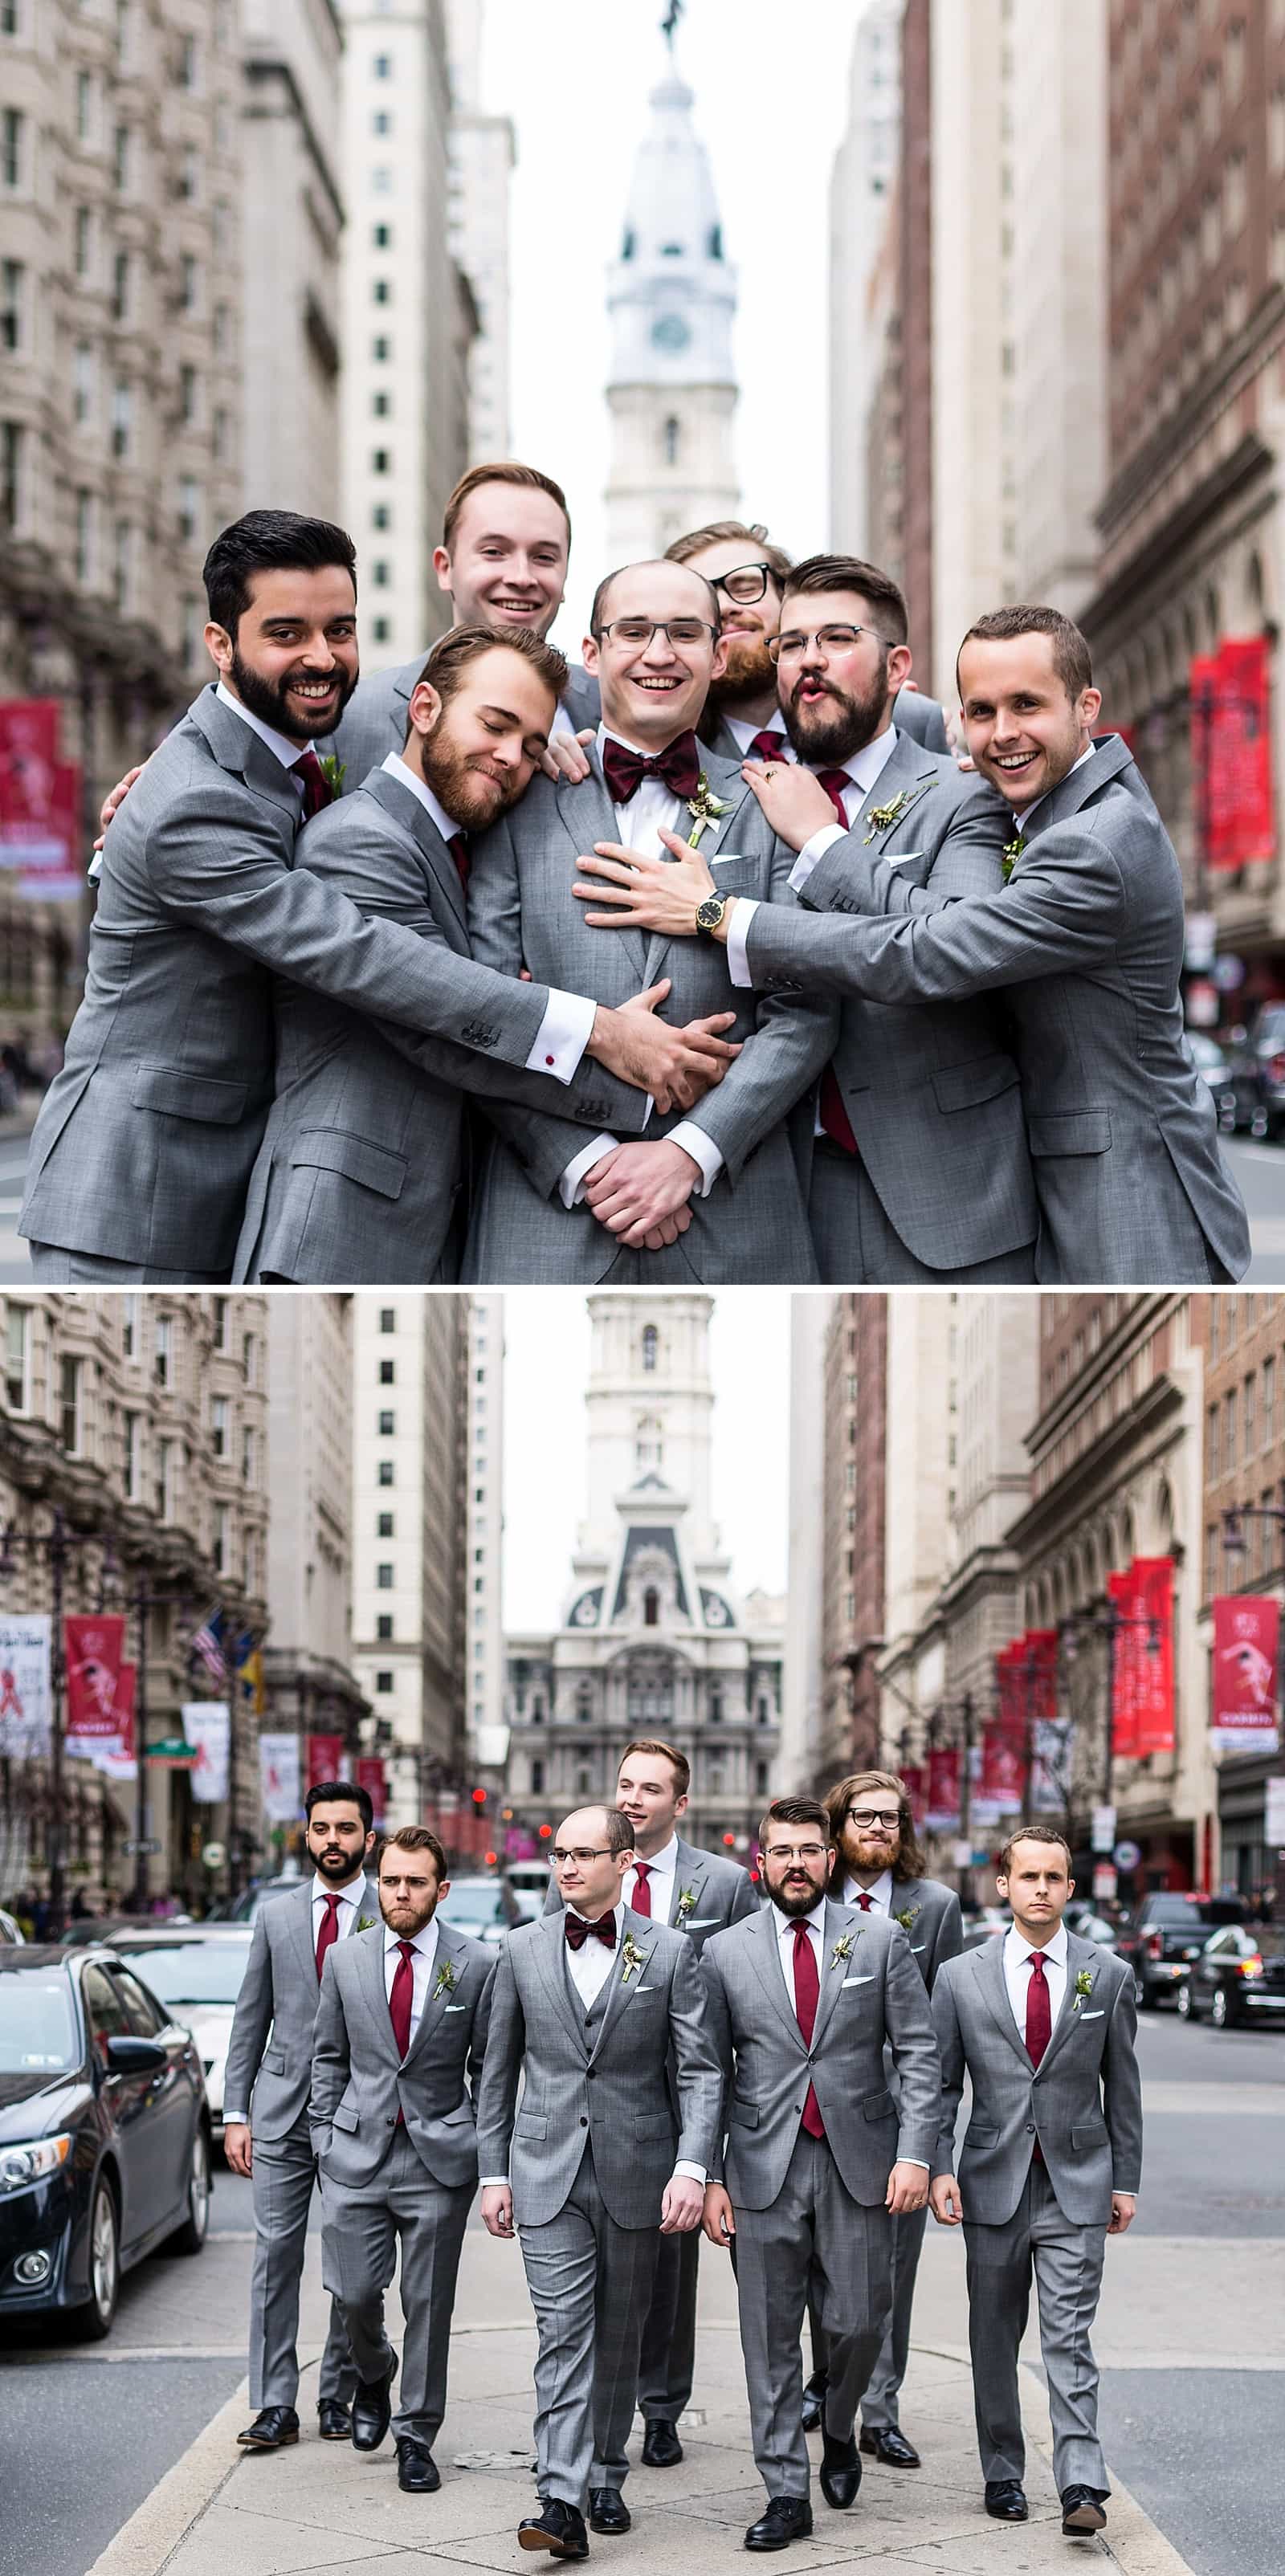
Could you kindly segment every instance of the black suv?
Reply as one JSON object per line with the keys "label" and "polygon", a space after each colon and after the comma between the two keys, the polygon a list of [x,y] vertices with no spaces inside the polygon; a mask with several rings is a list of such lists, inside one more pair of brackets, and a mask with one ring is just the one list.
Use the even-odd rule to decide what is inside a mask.
{"label": "black suv", "polygon": [[1136,2001],[1140,2009],[1156,2008],[1162,2000],[1174,2000],[1214,1926],[1243,1921],[1245,1909],[1238,1899],[1206,1898],[1189,1893],[1155,1893],[1142,1898],[1135,1920],[1118,1936],[1117,1953],[1133,1970]]}

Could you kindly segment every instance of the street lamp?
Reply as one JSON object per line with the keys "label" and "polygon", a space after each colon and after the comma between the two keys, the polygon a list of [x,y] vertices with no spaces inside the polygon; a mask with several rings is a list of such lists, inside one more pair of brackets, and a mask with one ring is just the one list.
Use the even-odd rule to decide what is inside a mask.
{"label": "street lamp", "polygon": [[152,1609],[177,1608],[182,1619],[188,1599],[182,1576],[176,1572],[169,1588],[151,1589],[141,1571],[133,1590],[127,1588],[114,1556],[110,1553],[103,1568],[103,1599],[119,1598],[134,1615],[137,1637],[135,1699],[135,1827],[133,1845],[135,1861],[133,1899],[134,1911],[145,1914],[148,1902],[148,1831],[147,1728],[148,1620]]}
{"label": "street lamp", "polygon": [[1124,1629],[1139,1628],[1147,1630],[1146,1652],[1153,1658],[1161,1652],[1160,1622],[1154,1615],[1125,1612],[1111,1599],[1103,1610],[1090,1614],[1073,1614],[1059,1623],[1058,1634],[1068,1663],[1075,1659],[1083,1634],[1105,1635],[1107,1642],[1107,1683],[1104,1730],[1104,1758],[1102,1804],[1111,1807],[1114,1754],[1114,1697],[1118,1637]]}
{"label": "street lamp", "polygon": [[15,1549],[48,1563],[51,1576],[51,1709],[49,1770],[50,1810],[48,1841],[50,1931],[55,1938],[61,1933],[65,1920],[65,1724],[66,1668],[64,1629],[65,1574],[74,1552],[91,1546],[104,1550],[104,1574],[109,1557],[109,1545],[99,1530],[75,1531],[68,1528],[62,1509],[53,1508],[49,1532],[22,1532],[7,1526],[0,1535],[0,1582],[11,1580],[18,1570]]}
{"label": "street lamp", "polygon": [[1224,1554],[1247,1555],[1248,1543],[1240,1525],[1249,1518],[1275,1522],[1279,1526],[1285,1526],[1285,1507],[1264,1505],[1235,1505],[1224,1509],[1221,1517]]}

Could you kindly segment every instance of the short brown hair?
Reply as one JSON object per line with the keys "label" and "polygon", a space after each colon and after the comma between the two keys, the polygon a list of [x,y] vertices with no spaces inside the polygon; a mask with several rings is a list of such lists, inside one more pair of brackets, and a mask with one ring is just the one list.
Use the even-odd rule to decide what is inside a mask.
{"label": "short brown hair", "polygon": [[1093,684],[1091,653],[1086,637],[1076,624],[1053,606],[1014,605],[986,614],[969,627],[960,645],[956,660],[956,685],[959,690],[959,666],[963,649],[970,640],[1011,641],[1029,633],[1043,633],[1052,639],[1054,669],[1072,702]]}
{"label": "short brown hair", "polygon": [[425,1826],[406,1825],[387,1835],[380,1846],[379,1859],[380,1868],[384,1856],[390,1849],[400,1849],[412,1852],[427,1852],[433,1860],[439,1884],[448,1876],[448,1868],[445,1850],[437,1835]]}
{"label": "short brown hair", "polygon": [[785,588],[790,595],[823,595],[830,592],[856,591],[880,614],[879,632],[889,646],[906,645],[909,631],[906,603],[901,589],[891,577],[863,559],[840,556],[813,555],[793,567]]}
{"label": "short brown hair", "polygon": [[503,484],[518,488],[542,490],[554,501],[566,521],[568,550],[571,542],[571,524],[565,494],[557,482],[539,470],[513,460],[504,460],[471,466],[457,482],[446,503],[443,520],[442,547],[449,553],[464,504],[473,492],[488,484]]}
{"label": "short brown hair", "polygon": [[830,1838],[829,1818],[826,1807],[818,1801],[802,1797],[781,1797],[772,1800],[758,1827],[758,1839],[761,1846],[765,1842],[768,1829],[772,1824],[815,1824],[828,1842]]}
{"label": "short brown hair", "polygon": [[897,1798],[899,1814],[900,1850],[892,1871],[894,1878],[913,1879],[925,1875],[926,1862],[918,1837],[908,1793],[902,1780],[890,1772],[870,1770],[846,1777],[827,1792],[825,1801],[832,1840],[837,1847],[841,1841],[850,1801],[855,1795],[877,1790]]}
{"label": "short brown hair", "polygon": [[445,705],[457,691],[468,667],[484,653],[501,647],[513,650],[526,660],[558,701],[562,696],[568,680],[568,666],[562,653],[527,630],[494,628],[480,625],[466,625],[453,627],[433,645],[416,684],[428,681]]}
{"label": "short brown hair", "polygon": [[687,1796],[690,1787],[691,1769],[687,1758],[676,1748],[662,1739],[633,1739],[626,1745],[620,1758],[620,1768],[631,1754],[648,1755],[668,1761],[674,1771],[677,1796]]}
{"label": "short brown hair", "polygon": [[1010,1874],[1012,1855],[1016,1845],[1025,1839],[1041,1844],[1060,1846],[1065,1855],[1068,1879],[1072,1871],[1072,1855],[1069,1843],[1058,1828],[1036,1823],[1022,1824],[1012,1832],[1001,1849],[996,1862],[997,1873],[1006,1876]]}
{"label": "short brown hair", "polygon": [[714,522],[678,537],[665,549],[666,559],[685,564],[710,545],[728,541],[738,541],[757,548],[783,593],[792,568],[792,559],[784,549],[768,540],[765,527],[759,524],[748,525],[729,519]]}

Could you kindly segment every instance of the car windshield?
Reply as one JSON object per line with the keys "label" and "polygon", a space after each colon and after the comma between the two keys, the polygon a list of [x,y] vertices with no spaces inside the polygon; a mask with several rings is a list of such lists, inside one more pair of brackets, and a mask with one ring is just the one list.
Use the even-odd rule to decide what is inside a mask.
{"label": "car windshield", "polygon": [[1198,1900],[1192,1896],[1174,1895],[1152,1900],[1147,1910],[1147,1923],[1182,1925],[1201,1922],[1202,1916]]}
{"label": "car windshield", "polygon": [[67,1977],[53,1970],[48,1972],[0,1975],[0,2075],[68,2073],[80,2063],[82,2051]]}
{"label": "car windshield", "polygon": [[499,1881],[467,1879],[452,1882],[447,1895],[438,1909],[443,1919],[457,1925],[476,1925],[490,1927],[507,1922]]}
{"label": "car windshield", "polygon": [[143,1980],[159,2000],[171,2006],[236,2003],[249,1954],[249,1941],[228,1939],[139,1946],[132,1949],[121,1943],[114,1944],[117,1953]]}

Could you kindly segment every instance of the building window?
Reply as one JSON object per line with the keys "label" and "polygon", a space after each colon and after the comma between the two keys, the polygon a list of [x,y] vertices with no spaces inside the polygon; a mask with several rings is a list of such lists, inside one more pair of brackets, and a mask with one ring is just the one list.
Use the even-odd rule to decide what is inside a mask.
{"label": "building window", "polygon": [[709,1693],[708,1708],[708,1716],[711,1724],[722,1724],[724,1715],[724,1704],[721,1690],[714,1689]]}
{"label": "building window", "polygon": [[395,1383],[395,1362],[391,1359],[384,1359],[379,1362],[379,1384],[384,1385],[391,1385]]}
{"label": "building window", "polygon": [[25,289],[26,271],[25,264],[6,258],[0,265],[0,348],[11,353],[20,352],[24,348]]}
{"label": "building window", "polygon": [[387,362],[391,355],[391,341],[387,335],[378,335],[372,343],[372,359],[378,363]]}
{"label": "building window", "polygon": [[181,423],[190,425],[196,420],[198,392],[197,377],[194,366],[184,363],[179,370],[179,412]]}
{"label": "building window", "polygon": [[173,1321],[169,1316],[161,1315],[156,1319],[154,1353],[154,1376],[157,1384],[164,1389],[172,1384],[173,1344]]}
{"label": "building window", "polygon": [[1262,1371],[1261,1438],[1263,1448],[1270,1448],[1274,1441],[1275,1360],[1271,1357],[1264,1359]]}
{"label": "building window", "polygon": [[215,1572],[223,1573],[229,1571],[230,1511],[225,1503],[215,1505],[212,1555]]}
{"label": "building window", "polygon": [[133,525],[127,519],[116,520],[114,532],[113,575],[113,599],[117,611],[122,614],[131,613],[133,603]]}
{"label": "building window", "polygon": [[532,1795],[542,1795],[544,1788],[544,1762],[539,1759],[533,1759],[530,1764],[530,1786]]}
{"label": "building window", "polygon": [[77,140],[82,143],[89,141],[92,125],[93,89],[92,73],[83,69],[77,73],[76,86],[76,128]]}
{"label": "building window", "polygon": [[645,1590],[643,1609],[644,1613],[643,1624],[652,1627],[659,1625],[659,1595],[655,1587],[649,1587]]}
{"label": "building window", "polygon": [[226,1353],[229,1347],[229,1311],[230,1301],[223,1297],[216,1297],[213,1304],[213,1346],[216,1351]]}
{"label": "building window", "polygon": [[132,393],[128,380],[118,377],[113,388],[111,414],[111,447],[113,458],[126,459],[130,452],[132,420]]}
{"label": "building window", "polygon": [[658,1357],[658,1331],[654,1325],[649,1325],[644,1328],[642,1336],[642,1367],[644,1372],[651,1373],[656,1370]]}
{"label": "building window", "polygon": [[6,1347],[6,1399],[9,1411],[22,1416],[28,1409],[29,1311],[10,1300],[7,1312]]}
{"label": "building window", "polygon": [[379,1320],[379,1330],[381,1334],[393,1333],[396,1328],[396,1310],[391,1308],[380,1309]]}
{"label": "building window", "polygon": [[770,1702],[766,1696],[760,1695],[757,1702],[756,1717],[758,1726],[766,1726],[771,1723],[772,1711]]}
{"label": "building window", "polygon": [[130,126],[122,124],[115,128],[113,138],[112,162],[114,188],[123,195],[129,192],[132,158],[132,134]]}
{"label": "building window", "polygon": [[23,513],[23,479],[25,467],[25,445],[23,427],[11,421],[0,422],[0,525],[11,532],[21,525]]}
{"label": "building window", "polygon": [[378,1432],[380,1436],[393,1436],[395,1429],[395,1414],[391,1411],[381,1411],[378,1416]]}
{"label": "building window", "polygon": [[380,616],[374,620],[372,628],[373,640],[378,643],[385,643],[389,641],[391,633],[391,624],[389,618]]}
{"label": "building window", "polygon": [[0,113],[0,183],[7,189],[15,191],[22,186],[25,172],[26,134],[26,119],[20,111],[6,106]]}
{"label": "building window", "polygon": [[177,72],[177,84],[181,89],[191,92],[199,87],[199,48],[197,40],[192,34],[182,36],[179,49]]}
{"label": "building window", "polygon": [[0,0],[0,35],[16,36],[22,32],[21,4],[23,0]]}
{"label": "building window", "polygon": [[389,280],[380,278],[373,281],[372,290],[372,300],[377,304],[385,305],[391,302],[391,286]]}
{"label": "building window", "polygon": [[155,1507],[158,1518],[166,1524],[174,1519],[176,1492],[176,1442],[163,1438],[158,1444]]}
{"label": "building window", "polygon": [[378,1642],[392,1642],[394,1633],[394,1626],[392,1614],[385,1613],[377,1615],[376,1624],[376,1634]]}
{"label": "building window", "polygon": [[372,472],[379,476],[387,475],[391,470],[391,452],[385,449],[379,449],[372,452]]}
{"label": "building window", "polygon": [[257,1455],[256,1434],[253,1428],[247,1427],[243,1433],[242,1460],[242,1480],[246,1485],[253,1486],[256,1480]]}
{"label": "building window", "polygon": [[680,424],[676,417],[670,416],[665,422],[663,427],[664,461],[667,466],[676,466],[679,458]]}
{"label": "building window", "polygon": [[82,587],[89,585],[93,578],[94,556],[94,496],[89,490],[82,488],[77,490],[75,498],[75,540],[74,565],[76,582]]}
{"label": "building window", "polygon": [[757,1796],[767,1796],[769,1787],[768,1768],[766,1761],[757,1761],[755,1767],[755,1792]]}
{"label": "building window", "polygon": [[180,543],[190,544],[196,536],[202,515],[199,485],[193,476],[180,477],[178,488],[178,531]]}
{"label": "building window", "polygon": [[384,1695],[392,1694],[394,1687],[394,1672],[390,1669],[382,1669],[376,1672],[375,1686],[377,1694]]}
{"label": "building window", "polygon": [[377,1477],[377,1484],[382,1487],[392,1487],[394,1483],[394,1461],[389,1457],[378,1462]]}
{"label": "building window", "polygon": [[142,1417],[136,1410],[124,1414],[124,1487],[127,1501],[139,1501],[142,1497]]}
{"label": "building window", "polygon": [[79,206],[75,212],[73,231],[73,252],[74,270],[77,277],[83,279],[88,275],[91,261],[92,231],[92,216],[89,207]]}
{"label": "building window", "polygon": [[247,1334],[243,1337],[242,1356],[242,1367],[244,1382],[247,1387],[253,1389],[257,1382],[257,1347],[254,1335]]}
{"label": "building window", "polygon": [[372,73],[374,78],[381,80],[387,80],[391,78],[393,69],[392,57],[387,54],[374,56],[372,64]]}
{"label": "building window", "polygon": [[391,1511],[381,1511],[377,1517],[377,1536],[383,1539],[391,1539],[394,1535],[394,1517]]}
{"label": "building window", "polygon": [[638,1421],[635,1448],[635,1460],[637,1472],[641,1474],[649,1470],[659,1470],[662,1463],[661,1425],[659,1419],[652,1417],[643,1417]]}
{"label": "building window", "polygon": [[377,1588],[386,1589],[393,1589],[393,1579],[394,1571],[392,1563],[387,1561],[382,1561],[377,1564],[376,1571],[376,1580]]}
{"label": "building window", "polygon": [[213,1453],[218,1459],[228,1455],[228,1404],[225,1398],[212,1398],[211,1403],[211,1438]]}

